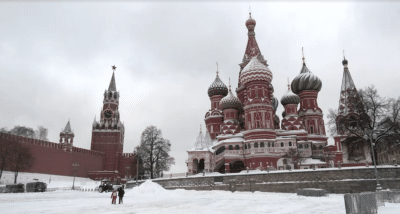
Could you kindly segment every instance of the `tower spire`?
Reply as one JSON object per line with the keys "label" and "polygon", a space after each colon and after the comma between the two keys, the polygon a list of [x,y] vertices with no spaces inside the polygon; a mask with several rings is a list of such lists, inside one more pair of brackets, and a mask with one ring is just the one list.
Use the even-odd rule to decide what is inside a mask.
{"label": "tower spire", "polygon": [[231,87],[230,76],[229,79],[229,91],[231,91]]}
{"label": "tower spire", "polygon": [[288,92],[290,90],[289,77],[287,77],[288,86],[287,84],[288,88]]}
{"label": "tower spire", "polygon": [[110,82],[109,89],[107,90],[112,91],[116,91],[115,75],[115,71],[117,67],[114,65],[112,66],[113,74]]}
{"label": "tower spire", "polygon": [[303,65],[305,65],[305,60],[303,46],[302,48],[302,55]]}
{"label": "tower spire", "polygon": [[251,8],[249,4],[249,18],[251,19],[252,18],[251,15]]}
{"label": "tower spire", "polygon": [[218,69],[218,62],[216,62],[217,66],[217,71],[216,72],[218,77],[219,72]]}

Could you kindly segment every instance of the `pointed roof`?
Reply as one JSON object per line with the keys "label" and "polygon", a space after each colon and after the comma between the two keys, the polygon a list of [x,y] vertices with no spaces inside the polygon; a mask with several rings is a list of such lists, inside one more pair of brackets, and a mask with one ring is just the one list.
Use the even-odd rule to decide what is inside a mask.
{"label": "pointed roof", "polygon": [[65,127],[63,131],[63,132],[67,132],[72,133],[70,123],[70,122],[69,120]]}
{"label": "pointed roof", "polygon": [[110,82],[110,83],[108,91],[116,91],[115,75],[114,71]]}
{"label": "pointed roof", "polygon": [[354,111],[356,107],[354,103],[360,100],[359,95],[347,66],[349,62],[345,59],[344,58],[343,63],[344,67],[342,83],[340,96],[339,105],[339,114],[343,116],[345,116],[350,113],[355,113]]}
{"label": "pointed roof", "polygon": [[253,57],[258,57],[259,59],[263,64],[267,65],[266,60],[265,61],[258,46],[257,42],[255,38],[255,34],[254,30],[256,22],[251,16],[251,12],[249,18],[246,22],[246,26],[248,29],[248,41],[243,59],[241,65],[240,63],[241,70],[244,68]]}

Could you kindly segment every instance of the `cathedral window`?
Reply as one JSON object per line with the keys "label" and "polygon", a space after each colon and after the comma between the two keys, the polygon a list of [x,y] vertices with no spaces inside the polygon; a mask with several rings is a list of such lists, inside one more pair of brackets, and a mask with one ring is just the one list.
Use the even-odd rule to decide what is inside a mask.
{"label": "cathedral window", "polygon": [[303,145],[301,144],[299,144],[298,147],[299,149],[303,149]]}
{"label": "cathedral window", "polygon": [[233,150],[233,146],[231,145],[229,145],[229,150]]}
{"label": "cathedral window", "polygon": [[260,145],[261,148],[265,147],[264,146],[264,142],[261,142]]}
{"label": "cathedral window", "polygon": [[281,147],[284,147],[284,143],[282,141],[281,143]]}
{"label": "cathedral window", "polygon": [[248,147],[250,150],[251,148],[251,144],[249,142]]}
{"label": "cathedral window", "polygon": [[321,145],[320,144],[319,149],[323,149],[323,146]]}
{"label": "cathedral window", "polygon": [[274,142],[271,143],[273,148],[274,146],[275,148],[275,143]]}
{"label": "cathedral window", "polygon": [[254,148],[258,148],[258,143],[256,141],[254,144]]}
{"label": "cathedral window", "polygon": [[236,145],[235,148],[235,150],[239,150],[240,149],[239,145]]}
{"label": "cathedral window", "polygon": [[258,90],[256,88],[255,93],[257,99],[258,97]]}
{"label": "cathedral window", "polygon": [[314,127],[312,126],[310,126],[310,134],[313,134],[314,132]]}
{"label": "cathedral window", "polygon": [[270,144],[272,143],[268,142],[268,147],[272,147],[271,146]]}
{"label": "cathedral window", "polygon": [[289,142],[289,146],[292,146],[292,142]]}
{"label": "cathedral window", "polygon": [[245,144],[245,149],[247,149],[247,144]]}
{"label": "cathedral window", "polygon": [[308,143],[307,145],[306,143],[304,146],[305,149],[308,149],[309,147]]}
{"label": "cathedral window", "polygon": [[314,144],[312,147],[313,150],[316,150],[317,148]]}

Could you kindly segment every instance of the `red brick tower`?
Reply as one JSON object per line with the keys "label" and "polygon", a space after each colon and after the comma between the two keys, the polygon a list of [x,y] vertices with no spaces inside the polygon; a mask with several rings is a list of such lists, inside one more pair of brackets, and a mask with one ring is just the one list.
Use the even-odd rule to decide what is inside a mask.
{"label": "red brick tower", "polygon": [[220,127],[223,122],[223,116],[222,111],[219,104],[222,98],[228,94],[228,90],[226,86],[221,80],[218,75],[218,71],[217,69],[217,74],[215,79],[208,89],[208,94],[210,98],[211,102],[211,109],[206,113],[205,118],[206,127],[210,135],[213,140],[221,133]]}
{"label": "red brick tower", "polygon": [[255,57],[254,56],[242,71],[239,80],[244,89],[243,92],[245,123],[245,128],[244,137],[246,142],[253,139],[276,139],[276,133],[274,129],[274,114],[275,110],[273,109],[272,102],[273,93],[271,87],[272,73],[269,68]]}
{"label": "red brick tower", "polygon": [[104,166],[104,170],[109,171],[118,171],[119,157],[123,153],[124,133],[124,125],[120,122],[119,105],[119,98],[120,96],[116,89],[115,76],[114,72],[116,68],[115,66],[112,66],[113,70],[113,74],[111,80],[108,90],[105,91],[104,96],[103,103],[103,107],[100,113],[100,120],[98,123],[95,119],[92,126],[92,133],[91,150],[101,151],[105,153]]}
{"label": "red brick tower", "polygon": [[327,137],[326,136],[322,110],[318,106],[317,97],[318,99],[318,93],[322,87],[322,81],[307,68],[305,61],[304,54],[303,57],[303,66],[299,75],[295,77],[291,84],[292,91],[300,97],[300,107],[298,111],[300,118],[302,118],[305,128],[309,134],[308,138],[311,140],[320,141],[326,141]]}
{"label": "red brick tower", "polygon": [[74,134],[71,129],[70,122],[69,120],[67,124],[60,134],[60,143],[62,147],[65,151],[72,152],[73,142]]}

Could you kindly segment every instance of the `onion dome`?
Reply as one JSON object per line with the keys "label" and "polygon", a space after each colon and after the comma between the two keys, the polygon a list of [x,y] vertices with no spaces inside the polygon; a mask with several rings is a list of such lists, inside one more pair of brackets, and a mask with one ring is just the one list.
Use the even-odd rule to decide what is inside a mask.
{"label": "onion dome", "polygon": [[211,97],[215,95],[221,95],[226,96],[228,94],[228,90],[227,86],[223,83],[217,73],[217,75],[214,81],[209,87],[208,89],[208,93],[209,97]]}
{"label": "onion dome", "polygon": [[257,57],[252,57],[251,61],[244,67],[240,75],[240,81],[242,85],[244,85],[249,82],[254,81],[265,81],[269,83],[271,82],[272,78],[272,73],[269,68],[258,60]]}
{"label": "onion dome", "polygon": [[272,98],[272,106],[275,112],[277,110],[279,103],[278,99],[274,96]]}
{"label": "onion dome", "polygon": [[221,99],[220,103],[219,103],[221,110],[230,109],[238,109],[236,110],[241,111],[243,108],[243,106],[240,100],[235,96],[233,94],[229,88],[229,90],[228,95]]}
{"label": "onion dome", "polygon": [[291,88],[294,93],[297,94],[302,91],[305,90],[309,90],[320,91],[322,87],[322,82],[316,75],[312,74],[310,70],[307,68],[305,63],[303,63],[303,66],[301,71],[300,74],[295,77],[291,84]]}
{"label": "onion dome", "polygon": [[249,28],[249,26],[253,26],[251,27],[254,28],[256,24],[256,22],[253,18],[252,20],[251,14],[250,12],[250,17],[249,18],[245,23],[246,27]]}
{"label": "onion dome", "polygon": [[346,66],[348,65],[348,61],[344,58],[344,60],[342,62],[343,65]]}
{"label": "onion dome", "polygon": [[284,106],[288,104],[299,104],[300,102],[300,97],[292,92],[289,88],[286,94],[282,96],[281,100],[281,104]]}

